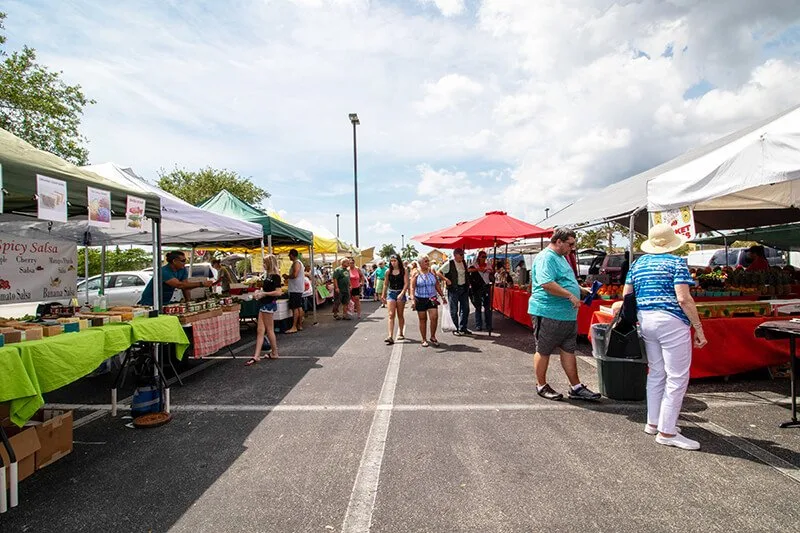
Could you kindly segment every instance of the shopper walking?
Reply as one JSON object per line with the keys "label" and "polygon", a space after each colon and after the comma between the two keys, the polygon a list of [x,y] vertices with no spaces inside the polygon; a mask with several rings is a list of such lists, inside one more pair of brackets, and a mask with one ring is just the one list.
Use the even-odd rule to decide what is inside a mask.
{"label": "shopper walking", "polygon": [[682,435],[676,425],[686,391],[688,386],[692,351],[692,328],[694,328],[694,346],[700,348],[707,343],[695,303],[689,290],[694,284],[685,260],[670,253],[685,244],[685,238],[676,234],[668,224],[658,224],[650,228],[648,240],[641,244],[641,249],[645,255],[633,263],[625,283],[624,294],[635,293],[640,327],[646,350],[649,369],[647,380],[647,422],[644,429],[647,434],[656,435],[656,443],[688,450],[700,449],[699,443]]}
{"label": "shopper walking", "polygon": [[362,285],[364,284],[365,278],[361,269],[356,266],[354,259],[349,260],[350,268],[349,266],[350,292],[351,300],[354,306],[354,310],[358,318],[362,319],[361,310],[361,305]]}
{"label": "shopper walking", "polygon": [[546,375],[551,354],[559,349],[561,364],[571,385],[568,395],[570,399],[595,400],[600,398],[600,394],[590,391],[579,379],[575,352],[577,345],[577,316],[582,290],[566,257],[576,246],[576,233],[566,228],[557,228],[554,232],[549,246],[536,256],[531,271],[532,294],[529,300],[529,313],[532,319],[536,349],[534,360],[538,394],[544,398],[552,400],[562,400],[564,395],[556,392],[548,383]]}
{"label": "shopper walking", "polygon": [[492,332],[491,284],[494,279],[493,271],[487,261],[487,255],[485,251],[479,252],[475,261],[469,268],[470,294],[471,300],[475,309],[475,327],[476,331],[481,331],[485,328],[487,331]]}
{"label": "shopper walking", "polygon": [[385,272],[387,279],[385,284],[381,293],[381,300],[388,309],[388,337],[384,340],[388,344],[394,344],[394,334],[395,318],[397,319],[398,329],[397,340],[404,340],[405,323],[404,318],[404,305],[409,288],[409,272],[405,269],[397,254],[390,257],[390,265]]}
{"label": "shopper walking", "polygon": [[410,288],[413,300],[413,307],[418,312],[419,326],[423,347],[428,347],[427,325],[430,321],[430,343],[438,347],[439,343],[436,337],[436,332],[438,325],[438,311],[439,301],[437,297],[441,296],[443,303],[447,305],[447,300],[444,296],[436,275],[430,269],[430,260],[424,256],[419,259],[418,268],[412,275],[410,282]]}
{"label": "shopper walking", "polygon": [[442,265],[437,274],[445,281],[447,288],[447,293],[450,300],[449,311],[452,319],[457,328],[453,335],[470,335],[473,333],[467,329],[469,312],[469,295],[467,279],[468,268],[464,258],[464,250],[460,248],[455,248],[453,255],[453,259]]}
{"label": "shopper walking", "polygon": [[[384,260],[380,260],[378,266],[379,267],[375,270],[376,290],[376,295],[379,299],[384,293],[384,289],[386,273],[388,269]],[[386,303],[384,301],[380,307],[386,307]]]}
{"label": "shopper walking", "polygon": [[289,297],[288,306],[293,315],[293,326],[285,332],[288,334],[292,334],[302,330],[302,321],[304,316],[303,303],[304,281],[304,267],[302,263],[299,259],[299,252],[295,249],[289,250],[289,257],[292,263],[289,273],[284,276],[288,284],[288,293]]}
{"label": "shopper walking", "polygon": [[[332,274],[334,292],[333,311],[333,316],[335,320],[345,319],[350,320],[351,318],[348,313],[348,307],[351,296],[351,292],[349,266],[349,261],[346,257],[340,260],[340,266],[335,269]],[[339,314],[340,306],[342,309],[342,315]]]}
{"label": "shopper walking", "polygon": [[253,357],[246,362],[246,366],[251,366],[261,361],[262,344],[266,333],[272,351],[268,358],[275,359],[279,358],[274,326],[273,314],[277,311],[277,297],[282,294],[281,287],[282,283],[277,259],[275,255],[270,254],[265,257],[263,262],[264,270],[264,277],[261,290],[257,290],[253,297],[259,300],[259,312],[254,353]]}

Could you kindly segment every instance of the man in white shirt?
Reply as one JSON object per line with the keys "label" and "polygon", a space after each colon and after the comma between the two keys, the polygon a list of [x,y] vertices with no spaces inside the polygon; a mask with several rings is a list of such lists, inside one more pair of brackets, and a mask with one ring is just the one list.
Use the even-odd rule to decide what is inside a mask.
{"label": "man in white shirt", "polygon": [[468,268],[464,258],[464,251],[460,248],[456,248],[453,254],[453,258],[448,262],[443,264],[437,273],[440,278],[444,280],[447,286],[451,318],[458,329],[454,332],[454,335],[470,335],[473,333],[467,329],[468,318],[469,314],[469,299],[467,275]]}

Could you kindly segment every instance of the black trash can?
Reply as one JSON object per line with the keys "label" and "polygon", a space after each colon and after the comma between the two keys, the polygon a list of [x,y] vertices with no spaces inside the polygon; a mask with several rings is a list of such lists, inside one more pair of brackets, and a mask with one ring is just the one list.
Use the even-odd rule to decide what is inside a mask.
{"label": "black trash can", "polygon": [[593,324],[591,330],[593,354],[597,363],[597,369],[600,393],[610,399],[624,401],[643,401],[646,397],[647,362],[645,358],[639,359],[633,359],[615,358],[606,356],[610,324]]}

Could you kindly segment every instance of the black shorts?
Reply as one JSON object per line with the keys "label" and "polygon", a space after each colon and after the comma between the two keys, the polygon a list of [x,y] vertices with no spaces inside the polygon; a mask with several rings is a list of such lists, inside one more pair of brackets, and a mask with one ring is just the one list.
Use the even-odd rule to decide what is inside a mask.
{"label": "black shorts", "polygon": [[288,307],[292,310],[303,307],[302,300],[302,293],[298,292],[289,292]]}
{"label": "black shorts", "polygon": [[352,288],[350,292],[352,298],[353,297],[360,297],[361,293],[361,289],[359,288]]}
{"label": "black shorts", "polygon": [[536,348],[536,352],[542,355],[548,356],[561,350],[574,354],[577,348],[577,321],[565,321],[552,319],[544,317],[532,316],[532,321],[534,329],[534,336]]}
{"label": "black shorts", "polygon": [[438,297],[434,296],[435,297],[429,298],[415,297],[414,306],[416,311],[422,313],[428,310],[432,309],[436,309],[439,305]]}

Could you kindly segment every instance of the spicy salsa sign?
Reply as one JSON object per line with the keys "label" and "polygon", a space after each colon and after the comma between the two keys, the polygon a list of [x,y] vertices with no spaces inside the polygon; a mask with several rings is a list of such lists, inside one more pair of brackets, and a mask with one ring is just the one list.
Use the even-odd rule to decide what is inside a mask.
{"label": "spicy salsa sign", "polygon": [[55,299],[69,299],[76,296],[77,274],[77,245],[73,243],[41,239],[32,239],[14,238],[8,235],[0,235],[0,304]]}

